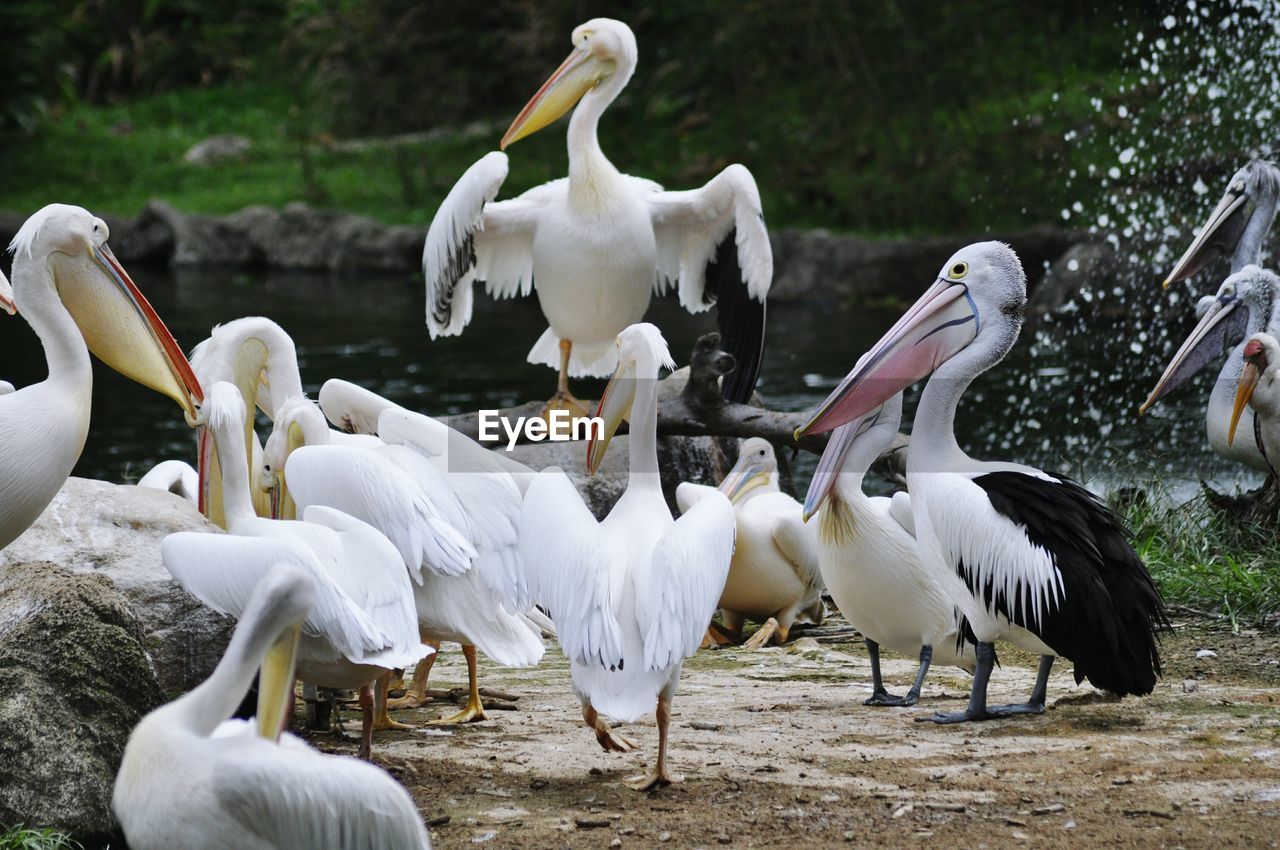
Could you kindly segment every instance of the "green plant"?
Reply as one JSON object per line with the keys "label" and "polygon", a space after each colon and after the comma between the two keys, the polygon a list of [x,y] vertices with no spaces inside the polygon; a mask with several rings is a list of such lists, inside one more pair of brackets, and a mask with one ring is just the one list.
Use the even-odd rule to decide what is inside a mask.
{"label": "green plant", "polygon": [[0,850],[82,850],[82,846],[67,835],[51,828],[32,829],[19,825],[0,835]]}

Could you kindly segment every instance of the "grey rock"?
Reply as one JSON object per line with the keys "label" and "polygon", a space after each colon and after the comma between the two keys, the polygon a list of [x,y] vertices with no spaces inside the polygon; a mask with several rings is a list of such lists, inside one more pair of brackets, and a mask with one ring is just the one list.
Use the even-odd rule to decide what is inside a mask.
{"label": "grey rock", "polygon": [[[1073,300],[1078,302],[1084,291],[1108,291],[1121,270],[1121,262],[1115,251],[1109,244],[1099,241],[1087,241],[1072,245],[1050,264],[1041,283],[1033,290],[1028,303],[1028,313],[1033,316],[1041,316],[1058,311]],[[1125,307],[1118,299],[1108,299],[1100,305],[1102,314],[1114,315]]]}
{"label": "grey rock", "polygon": [[261,253],[250,238],[243,223],[233,218],[198,215],[182,212],[163,202],[153,201],[148,203],[147,208],[156,219],[171,232],[173,248],[169,260],[174,265],[216,265],[227,267],[262,265],[263,261]]}
{"label": "grey rock", "polygon": [[164,693],[172,695],[189,690],[209,675],[221,656],[230,637],[233,621],[208,609],[181,588],[164,567],[160,558],[160,543],[166,535],[179,531],[218,531],[185,499],[160,491],[72,477],[30,529],[0,552],[0,566],[48,559],[77,572],[92,572],[112,580],[142,623],[144,644]]}
{"label": "grey rock", "polygon": [[246,137],[233,134],[225,134],[206,138],[189,149],[182,158],[186,163],[197,165],[209,165],[224,161],[241,157],[251,149],[253,143]]}
{"label": "grey rock", "polygon": [[112,787],[129,734],[143,716],[164,700],[142,645],[142,627],[121,594],[102,576],[78,574],[50,562],[9,564],[0,574],[0,823],[52,826],[88,843],[108,840],[118,831],[110,810]]}

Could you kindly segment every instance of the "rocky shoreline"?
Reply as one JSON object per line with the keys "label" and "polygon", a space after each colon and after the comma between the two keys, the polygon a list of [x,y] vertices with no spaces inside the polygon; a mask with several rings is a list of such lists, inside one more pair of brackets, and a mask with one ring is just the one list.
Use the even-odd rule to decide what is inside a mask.
{"label": "rocky shoreline", "polygon": [[[316,272],[349,271],[419,274],[426,222],[420,226],[386,225],[367,217],[295,203],[278,209],[257,205],[223,217],[185,213],[161,201],[150,201],[136,218],[107,217],[113,250],[124,263],[132,265],[216,266],[229,269],[282,269]],[[1068,288],[1079,285],[1111,252],[1080,232],[1040,226],[1016,232],[915,238],[869,239],[822,230],[782,229],[770,232],[776,269],[770,298],[776,302],[805,301],[816,305],[839,304],[851,298],[908,295],[916,293],[958,247],[984,239],[1007,241],[1022,258],[1033,294],[1033,312],[1041,280],[1054,279]],[[6,245],[25,219],[25,213],[0,212],[0,239]]]}

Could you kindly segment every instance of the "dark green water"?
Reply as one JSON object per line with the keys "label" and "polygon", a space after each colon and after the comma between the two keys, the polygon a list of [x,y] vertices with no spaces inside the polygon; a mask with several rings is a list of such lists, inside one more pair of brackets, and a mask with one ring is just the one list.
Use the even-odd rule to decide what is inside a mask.
{"label": "dark green water", "polygon": [[[554,372],[525,363],[527,351],[545,327],[534,298],[496,303],[479,294],[472,323],[462,336],[431,342],[425,329],[422,282],[413,276],[328,275],[136,268],[130,271],[185,349],[206,337],[212,324],[258,313],[275,319],[295,338],[305,387],[313,395],[330,376],[354,381],[409,407],[429,413],[455,413],[548,397],[554,387]],[[1208,453],[1202,419],[1210,374],[1139,421],[1135,408],[1167,360],[1167,341],[1147,345],[1148,354],[1131,350],[1136,321],[1093,320],[1085,327],[1026,330],[1011,356],[971,388],[957,421],[961,441],[975,456],[1016,460],[1061,470],[1104,486],[1159,481],[1173,495],[1189,493],[1200,477],[1227,483],[1253,480]],[[804,410],[824,397],[856,359],[897,317],[914,290],[898,305],[772,304],[762,392],[771,407]],[[75,474],[131,482],[161,459],[193,457],[193,440],[176,405],[97,364],[91,436]],[[5,318],[0,324],[0,375],[20,387],[44,377],[44,361],[36,339],[22,320]],[[689,316],[671,298],[655,302],[648,318],[664,330],[678,364],[684,364],[697,336],[715,327],[712,315]],[[581,398],[595,398],[603,382],[583,381],[573,385]],[[799,484],[805,483],[814,459],[802,454],[798,461]],[[1179,317],[1172,335],[1178,341],[1191,319]]]}

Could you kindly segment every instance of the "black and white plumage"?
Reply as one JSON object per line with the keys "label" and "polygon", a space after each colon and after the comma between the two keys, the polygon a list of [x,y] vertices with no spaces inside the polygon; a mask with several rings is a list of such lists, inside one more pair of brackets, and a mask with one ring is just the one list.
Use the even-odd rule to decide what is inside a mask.
{"label": "black and white plumage", "polygon": [[667,191],[652,181],[623,174],[604,156],[595,133],[600,116],[626,85],[636,65],[637,49],[633,32],[620,21],[598,18],[578,27],[573,34],[574,51],[523,110],[502,141],[503,147],[549,124],[576,105],[568,130],[569,176],[533,188],[514,199],[495,201],[507,173],[507,155],[493,151],[468,168],[443,202],[428,230],[423,255],[430,337],[458,335],[472,318],[472,284],[483,281],[487,294],[500,299],[536,292],[549,327],[531,349],[528,361],[561,369],[558,397],[568,401],[567,376],[607,376],[617,367],[614,339],[626,327],[642,320],[652,295],[676,285],[681,305],[694,314],[718,305],[723,345],[740,364],[722,385],[727,399],[746,402],[755,386],[763,352],[765,303],[772,277],[772,256],[756,182],[743,165],[730,165],[699,190]]}
{"label": "black and white plumage", "polygon": [[[1077,677],[1119,694],[1149,694],[1160,672],[1156,634],[1167,622],[1160,595],[1118,520],[1099,500],[1074,482],[1019,464],[977,461],[967,456],[956,443],[953,426],[957,403],[973,379],[1002,360],[1016,341],[1026,301],[1025,277],[1017,257],[1007,246],[992,242],[968,246],[952,256],[926,294],[857,364],[802,432],[823,431],[864,415],[916,380],[931,374],[915,418],[907,474],[915,530],[924,561],[947,588],[977,642],[977,668],[968,708],[962,713],[935,716],[940,723],[1043,711],[1048,672],[1058,654],[1075,663]],[[993,663],[995,640],[1007,640],[1043,657],[1032,699],[1025,705],[994,707],[986,705],[986,687]]]}

